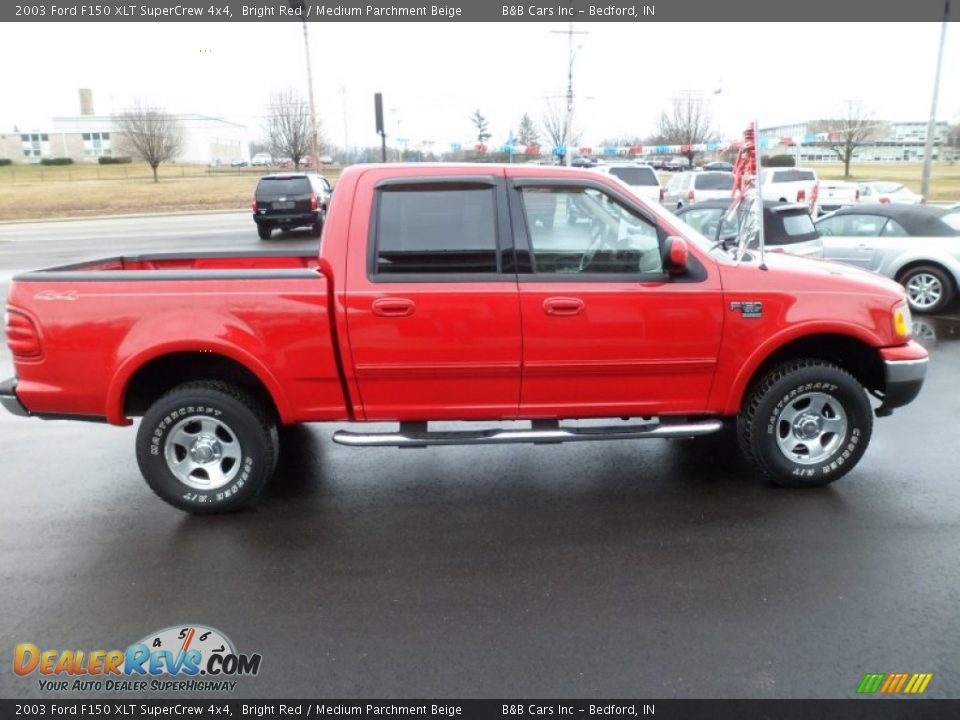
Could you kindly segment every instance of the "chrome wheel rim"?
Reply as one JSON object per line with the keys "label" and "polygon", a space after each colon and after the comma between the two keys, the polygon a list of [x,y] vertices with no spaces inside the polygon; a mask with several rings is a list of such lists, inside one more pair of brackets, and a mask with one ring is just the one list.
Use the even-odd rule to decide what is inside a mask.
{"label": "chrome wheel rim", "polygon": [[207,491],[221,488],[231,482],[238,473],[241,466],[241,447],[236,435],[228,425],[221,421],[207,416],[191,416],[180,421],[170,431],[165,442],[164,454],[169,470],[182,483],[194,489]]}
{"label": "chrome wheel rim", "polygon": [[912,306],[919,309],[927,309],[937,304],[941,299],[943,292],[943,285],[939,278],[929,273],[919,273],[910,277],[906,285],[908,297]]}
{"label": "chrome wheel rim", "polygon": [[776,426],[777,444],[782,454],[793,462],[804,465],[816,464],[830,457],[843,443],[847,433],[848,422],[846,413],[839,401],[831,395],[821,392],[808,392],[800,395],[789,402],[778,415]]}

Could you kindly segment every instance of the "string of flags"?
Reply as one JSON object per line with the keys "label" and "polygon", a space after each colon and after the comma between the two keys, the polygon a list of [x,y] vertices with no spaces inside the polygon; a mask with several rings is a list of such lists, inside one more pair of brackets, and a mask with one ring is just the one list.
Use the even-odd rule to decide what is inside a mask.
{"label": "string of flags", "polygon": [[[561,156],[566,155],[568,151],[585,156],[599,155],[608,156],[634,156],[679,154],[691,152],[723,152],[729,150],[736,151],[740,149],[741,141],[717,141],[696,144],[616,146],[602,145],[574,146],[526,145],[506,143],[502,144],[449,142],[449,151],[472,151],[482,154],[495,152],[500,153],[526,155],[538,155],[549,154]],[[758,144],[761,150],[782,146],[790,147],[796,145],[811,144],[839,139],[841,133],[809,133],[797,138],[787,136],[759,139]],[[435,144],[431,142],[424,142],[421,148],[425,150],[433,149]]]}

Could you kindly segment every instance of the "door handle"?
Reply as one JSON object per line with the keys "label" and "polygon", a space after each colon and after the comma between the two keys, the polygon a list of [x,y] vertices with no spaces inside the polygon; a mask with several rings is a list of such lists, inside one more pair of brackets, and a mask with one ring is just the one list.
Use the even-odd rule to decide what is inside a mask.
{"label": "door handle", "polygon": [[404,298],[380,298],[374,301],[372,305],[372,314],[382,317],[406,317],[412,315],[415,309],[415,304],[412,300]]}
{"label": "door handle", "polygon": [[577,298],[561,297],[551,297],[543,300],[543,308],[547,315],[564,316],[571,316],[580,314],[584,310],[584,305],[583,301]]}

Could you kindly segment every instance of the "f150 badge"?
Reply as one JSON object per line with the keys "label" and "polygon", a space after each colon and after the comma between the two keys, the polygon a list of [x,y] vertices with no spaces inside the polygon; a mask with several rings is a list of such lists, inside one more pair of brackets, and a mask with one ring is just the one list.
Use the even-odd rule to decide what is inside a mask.
{"label": "f150 badge", "polygon": [[730,303],[730,309],[733,311],[737,310],[741,311],[743,318],[761,318],[763,309],[762,302],[758,301],[735,301]]}

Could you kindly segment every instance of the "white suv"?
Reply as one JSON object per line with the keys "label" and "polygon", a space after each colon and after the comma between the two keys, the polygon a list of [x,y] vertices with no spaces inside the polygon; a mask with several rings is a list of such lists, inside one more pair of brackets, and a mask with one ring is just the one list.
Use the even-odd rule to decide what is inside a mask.
{"label": "white suv", "polygon": [[793,168],[775,168],[763,169],[760,177],[761,195],[764,200],[792,203],[803,203],[812,208],[815,202],[819,181],[815,171],[809,168],[795,167]]}
{"label": "white suv", "polygon": [[594,171],[614,176],[629,187],[633,194],[651,203],[660,202],[663,198],[663,190],[658,175],[652,166],[639,163],[615,163],[617,164],[601,165],[593,168]]}
{"label": "white suv", "polygon": [[674,176],[667,185],[662,201],[665,206],[671,210],[678,209],[709,200],[731,200],[734,181],[734,176],[731,172],[719,171],[703,171],[697,172],[687,171]]}

